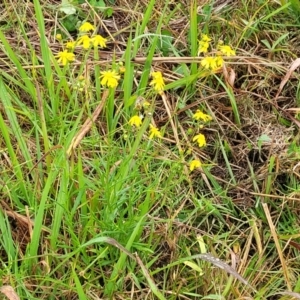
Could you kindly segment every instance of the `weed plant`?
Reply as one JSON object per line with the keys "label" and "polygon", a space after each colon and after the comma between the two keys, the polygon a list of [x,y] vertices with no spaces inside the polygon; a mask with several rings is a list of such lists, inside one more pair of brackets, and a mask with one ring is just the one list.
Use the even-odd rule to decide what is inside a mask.
{"label": "weed plant", "polygon": [[9,299],[300,299],[299,253],[300,249],[299,220],[300,179],[299,112],[300,95],[299,74],[299,26],[297,1],[158,1],[78,0],[70,1],[38,0],[28,1],[3,0],[0,6],[0,141],[1,145],[0,256],[0,293]]}

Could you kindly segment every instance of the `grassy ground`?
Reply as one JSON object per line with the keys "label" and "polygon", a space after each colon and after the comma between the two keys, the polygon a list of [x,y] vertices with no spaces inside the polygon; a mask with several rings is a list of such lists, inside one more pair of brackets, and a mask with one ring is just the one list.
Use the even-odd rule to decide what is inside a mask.
{"label": "grassy ground", "polygon": [[[1,133],[0,272],[1,293],[9,299],[294,299],[300,299],[300,225],[299,220],[300,180],[299,110],[300,104],[299,64],[300,27],[298,1],[179,1],[121,1],[116,0],[63,2],[56,0],[3,0],[0,6],[0,126]],[[58,62],[57,54],[64,50],[67,41],[76,40],[83,34],[78,29],[85,20],[96,26],[94,31],[107,39],[106,47],[85,49],[78,44],[74,50],[75,59],[64,66]],[[224,58],[224,65],[213,70],[205,69],[203,58],[218,55],[220,42],[235,49],[235,55]],[[100,82],[101,71],[114,70],[121,76],[116,87],[108,88]],[[166,86],[159,92],[152,83],[153,71],[162,73]],[[206,33],[211,39],[208,53],[198,53],[198,41]],[[207,122],[193,118],[198,109],[213,119]],[[149,134],[151,124],[162,134],[151,139]],[[141,124],[132,125],[132,116],[143,116]],[[194,138],[200,135],[207,145],[199,145]],[[191,171],[191,161],[202,162],[195,169]]]}

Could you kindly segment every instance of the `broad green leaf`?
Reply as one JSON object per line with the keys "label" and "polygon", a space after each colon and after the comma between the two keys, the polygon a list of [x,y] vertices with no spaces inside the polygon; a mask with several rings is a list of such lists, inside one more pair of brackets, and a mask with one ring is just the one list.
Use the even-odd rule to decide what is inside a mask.
{"label": "broad green leaf", "polygon": [[62,0],[62,2],[59,8],[59,11],[65,13],[67,15],[73,15],[77,12],[76,11],[75,5],[74,7],[68,0]]}
{"label": "broad green leaf", "polygon": [[61,21],[64,26],[68,31],[68,32],[72,32],[76,30],[76,25],[78,21],[78,19],[76,15],[69,15],[67,16]]}
{"label": "broad green leaf", "polygon": [[113,15],[113,11],[114,12],[112,8],[107,8],[104,12],[105,16],[108,18],[109,18]]}
{"label": "broad green leaf", "polygon": [[89,2],[91,6],[98,8],[105,8],[106,6],[105,2],[102,0],[89,0],[91,1],[87,1]]}

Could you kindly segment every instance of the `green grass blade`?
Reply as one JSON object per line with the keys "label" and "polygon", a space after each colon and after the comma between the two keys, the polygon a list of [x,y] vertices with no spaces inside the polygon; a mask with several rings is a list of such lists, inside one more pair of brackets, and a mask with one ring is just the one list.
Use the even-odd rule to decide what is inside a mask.
{"label": "green grass blade", "polygon": [[57,181],[59,182],[59,187],[60,187],[57,195],[56,198],[53,217],[52,222],[52,232],[50,242],[51,246],[54,251],[57,249],[57,242],[61,226],[63,215],[66,211],[68,207],[68,201],[69,197],[68,192],[69,178],[69,170],[68,161],[66,160],[61,160],[61,163],[62,173],[58,179],[57,177]]}
{"label": "green grass blade", "polygon": [[[37,207],[35,219],[35,225],[34,227],[31,241],[29,245],[28,254],[31,259],[27,261],[30,268],[32,266],[37,263],[37,258],[38,250],[40,243],[40,237],[41,237],[44,220],[46,209],[46,205],[49,201],[50,193],[54,183],[57,178],[59,174],[60,170],[59,168],[53,168],[49,173],[43,189],[39,203],[37,203]],[[63,160],[58,156],[53,162],[53,166],[60,166]]]}
{"label": "green grass blade", "polygon": [[2,103],[4,107],[5,112],[8,118],[10,124],[11,134],[16,138],[21,151],[29,170],[33,167],[32,160],[31,156],[28,150],[28,147],[24,139],[24,137],[22,133],[22,130],[18,122],[14,107],[11,101],[11,96],[8,92],[2,78],[0,78],[0,100]]}
{"label": "green grass blade", "polygon": [[10,226],[8,219],[6,216],[5,217],[3,213],[0,209],[0,230],[1,234],[0,239],[0,243],[2,246],[5,252],[8,257],[8,261],[11,265],[16,258],[16,247],[15,247],[11,233]]}
{"label": "green grass blade", "polygon": [[[122,270],[124,270],[125,261],[127,256],[127,254],[123,252],[122,252],[118,261],[115,265],[114,268],[113,272],[111,274],[110,279],[106,286],[105,287],[105,294],[106,294],[111,297],[113,293],[115,290],[116,285],[116,281],[119,279],[119,275],[122,274]],[[137,234],[138,234],[141,227],[143,223],[144,217],[142,217],[136,225],[125,247],[129,252],[135,239]]]}
{"label": "green grass blade", "polygon": [[[191,51],[191,55],[192,57],[196,57],[198,54],[198,33],[197,14],[197,3],[193,1],[191,1],[190,18],[190,33]],[[193,75],[197,74],[198,66],[198,64],[194,62],[191,65],[190,70],[190,74]]]}
{"label": "green grass blade", "polygon": [[35,101],[36,98],[35,91],[35,88],[32,82],[32,80],[28,75],[24,68],[22,66],[19,60],[11,47],[8,42],[2,31],[0,29],[0,40],[2,43],[7,56],[12,62],[13,64],[17,69],[18,73],[19,74],[27,89],[27,91]]}
{"label": "green grass blade", "polygon": [[234,116],[235,123],[239,126],[241,125],[240,117],[239,112],[235,98],[233,91],[231,87],[227,86],[226,85],[218,76],[215,76],[215,77],[221,85],[222,85],[226,92],[229,98],[233,112]]}
{"label": "green grass blade", "polygon": [[125,71],[123,83],[124,93],[124,103],[125,111],[129,111],[129,106],[133,104],[130,101],[132,93],[133,82],[134,74],[134,67],[131,61],[132,57],[132,39],[130,34],[127,44],[127,46],[125,52]]}
{"label": "green grass blade", "polygon": [[133,47],[133,51],[132,56],[135,57],[140,48],[141,39],[139,38],[138,37],[143,34],[144,34],[146,27],[148,23],[151,18],[153,11],[154,6],[156,2],[156,0],[150,0],[150,1],[147,6],[147,9],[143,16],[142,21],[143,19],[141,26],[137,26],[136,36],[135,37]]}
{"label": "green grass blade", "polygon": [[53,72],[51,64],[51,59],[53,56],[46,37],[47,36],[45,28],[44,19],[40,1],[38,0],[34,0],[35,15],[37,20],[38,26],[38,30],[39,34],[42,57],[44,65],[45,72],[45,76],[47,92],[49,93],[49,98],[51,102],[51,105],[53,116],[56,117],[58,112],[58,107],[59,103],[56,99],[54,89],[54,85]]}
{"label": "green grass blade", "polygon": [[79,300],[86,300],[88,299],[85,294],[84,291],[83,287],[76,273],[76,269],[75,271],[73,266],[72,271],[73,279],[74,279],[76,287],[76,290]]}

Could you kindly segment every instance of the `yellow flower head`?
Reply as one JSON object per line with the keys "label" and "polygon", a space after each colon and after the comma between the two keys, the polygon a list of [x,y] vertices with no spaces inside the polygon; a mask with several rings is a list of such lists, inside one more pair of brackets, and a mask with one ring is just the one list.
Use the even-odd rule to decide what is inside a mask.
{"label": "yellow flower head", "polygon": [[70,53],[66,50],[62,51],[64,52],[59,52],[56,56],[57,59],[58,57],[58,63],[60,63],[64,66],[69,62],[71,62],[75,60],[75,55],[72,53]]}
{"label": "yellow flower head", "polygon": [[142,105],[144,109],[148,109],[150,107],[151,103],[149,101],[145,100],[142,104]]}
{"label": "yellow flower head", "polygon": [[190,164],[189,168],[190,166],[190,171],[194,171],[193,170],[198,168],[201,167],[202,164],[201,163],[199,160],[192,160],[190,163]]}
{"label": "yellow flower head", "polygon": [[79,28],[80,33],[81,32],[85,32],[94,31],[95,29],[95,28],[92,24],[88,22],[84,22]]}
{"label": "yellow flower head", "polygon": [[219,49],[221,53],[227,56],[234,56],[235,54],[235,52],[230,46],[226,45],[219,45]]}
{"label": "yellow flower head", "polygon": [[140,127],[142,123],[142,120],[140,116],[136,115],[132,117],[131,117],[129,121],[129,124],[132,126]]}
{"label": "yellow flower head", "polygon": [[118,81],[120,80],[120,75],[114,70],[110,70],[108,71],[104,71],[100,72],[101,76],[100,77],[101,81],[101,85],[109,87],[114,88],[118,85]]}
{"label": "yellow flower head", "polygon": [[201,148],[202,147],[206,146],[206,140],[204,135],[203,134],[199,134],[197,135],[193,138],[193,142],[197,142],[199,147]]}
{"label": "yellow flower head", "polygon": [[198,56],[201,53],[207,53],[208,51],[209,46],[209,42],[204,41],[200,40],[199,42],[198,49]]}
{"label": "yellow flower head", "polygon": [[99,46],[101,47],[99,48],[105,48],[106,46],[107,39],[104,38],[100,35],[96,35],[91,38],[91,42],[95,48]]}
{"label": "yellow flower head", "polygon": [[82,44],[83,48],[87,50],[88,49],[89,49],[91,42],[91,40],[89,36],[88,35],[84,35],[82,36],[77,40],[77,44],[80,45]]}
{"label": "yellow flower head", "polygon": [[205,122],[211,121],[212,119],[212,117],[211,116],[204,113],[199,110],[198,109],[194,115],[193,114],[193,119],[196,119],[197,121],[202,120]]}
{"label": "yellow flower head", "polygon": [[153,79],[152,80],[150,83],[151,87],[152,85],[154,86],[154,90],[158,92],[162,92],[164,89],[165,84],[164,81],[162,74],[160,71],[156,71],[158,72],[152,72],[151,75]]}
{"label": "yellow flower head", "polygon": [[215,57],[208,56],[208,57],[203,58],[201,61],[201,65],[206,69],[210,70],[214,70],[218,69],[217,62]]}
{"label": "yellow flower head", "polygon": [[224,64],[224,60],[223,59],[221,56],[217,56],[216,58],[215,56],[215,60],[216,62],[217,68],[221,68]]}
{"label": "yellow flower head", "polygon": [[153,139],[155,137],[162,138],[162,135],[160,131],[156,127],[151,124],[150,123],[150,128],[149,133],[150,131],[149,139]]}
{"label": "yellow flower head", "polygon": [[119,72],[122,74],[124,74],[126,72],[126,68],[124,66],[120,66],[119,68]]}
{"label": "yellow flower head", "polygon": [[74,41],[70,41],[66,43],[66,48],[71,51],[73,51],[76,45],[76,42]]}
{"label": "yellow flower head", "polygon": [[208,42],[208,44],[211,40],[211,38],[206,34],[202,34],[201,37],[201,41],[206,42]]}
{"label": "yellow flower head", "polygon": [[118,68],[119,66],[118,70],[120,74],[124,74],[126,71],[126,69],[123,62],[120,61],[118,64]]}
{"label": "yellow flower head", "polygon": [[55,40],[61,41],[62,39],[62,35],[60,34],[56,34],[55,38],[57,39]]}

